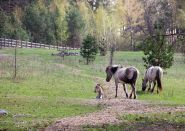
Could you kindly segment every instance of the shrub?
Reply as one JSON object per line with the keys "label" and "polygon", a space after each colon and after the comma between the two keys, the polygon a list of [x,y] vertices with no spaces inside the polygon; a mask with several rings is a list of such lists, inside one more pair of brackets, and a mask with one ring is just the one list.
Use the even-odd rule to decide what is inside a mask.
{"label": "shrub", "polygon": [[156,25],[155,28],[155,36],[150,36],[143,42],[142,47],[145,57],[144,55],[143,59],[145,63],[145,67],[147,67],[151,65],[158,66],[160,66],[164,68],[170,68],[172,65],[174,58],[174,50],[173,45],[169,43],[164,35],[164,33],[161,25]]}
{"label": "shrub", "polygon": [[86,59],[86,64],[89,64],[90,61],[94,61],[97,53],[98,53],[98,47],[95,37],[91,36],[92,35],[87,35],[85,39],[83,40],[81,50],[80,48],[80,53],[82,57]]}

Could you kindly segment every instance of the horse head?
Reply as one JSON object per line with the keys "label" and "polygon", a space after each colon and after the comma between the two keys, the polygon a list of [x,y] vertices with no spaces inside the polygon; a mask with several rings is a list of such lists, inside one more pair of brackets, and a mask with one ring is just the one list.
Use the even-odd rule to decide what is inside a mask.
{"label": "horse head", "polygon": [[109,66],[107,67],[105,72],[106,72],[107,75],[106,80],[108,83],[111,79],[113,74],[117,71],[118,67],[117,65],[115,66]]}
{"label": "horse head", "polygon": [[142,91],[145,91],[147,87],[147,81],[144,79],[142,79]]}

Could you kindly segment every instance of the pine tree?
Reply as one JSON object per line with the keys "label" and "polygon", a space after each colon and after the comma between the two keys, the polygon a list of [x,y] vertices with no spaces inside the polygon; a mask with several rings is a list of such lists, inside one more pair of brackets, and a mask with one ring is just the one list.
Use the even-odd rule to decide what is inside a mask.
{"label": "pine tree", "polygon": [[144,55],[143,59],[145,63],[145,67],[148,67],[152,65],[155,66],[160,66],[164,68],[170,68],[172,66],[174,58],[174,50],[173,45],[169,43],[164,35],[163,28],[162,24],[155,24],[154,29],[155,33],[155,36],[150,36],[147,38],[146,39],[142,45],[142,48],[144,52],[145,56]]}
{"label": "pine tree", "polygon": [[94,61],[97,53],[98,53],[98,47],[95,37],[91,36],[92,35],[87,35],[87,37],[83,40],[81,50],[80,48],[80,53],[82,57],[86,59],[86,64],[88,65],[90,61]]}

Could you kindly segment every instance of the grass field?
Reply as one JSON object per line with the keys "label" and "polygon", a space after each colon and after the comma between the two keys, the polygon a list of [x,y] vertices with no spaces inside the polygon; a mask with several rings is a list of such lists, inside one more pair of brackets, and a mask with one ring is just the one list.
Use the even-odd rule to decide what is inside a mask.
{"label": "grass field", "polygon": [[138,130],[142,131],[142,130],[146,131],[151,130],[183,130],[183,129],[185,125],[185,113],[183,112],[179,112],[177,113],[171,114],[167,113],[149,114],[132,114],[124,115],[120,118],[122,121],[122,123],[118,125],[106,125],[94,127],[89,126],[85,126],[84,129],[86,131],[120,131],[124,130],[128,131],[133,130],[133,131]]}
{"label": "grass field", "polygon": [[[63,59],[55,56],[51,56],[51,53],[56,53],[56,50],[32,49],[18,49],[17,53],[17,78],[12,80],[13,74],[13,58],[14,49],[0,49],[0,56],[0,109],[4,109],[9,112],[9,116],[0,117],[0,130],[7,129],[7,130],[20,129],[24,130],[27,129],[36,129],[45,127],[55,120],[68,116],[72,116],[89,112],[92,112],[101,109],[101,107],[80,104],[80,99],[94,99],[95,95],[93,92],[96,77],[105,79],[105,73],[104,71],[109,62],[109,56],[102,57],[98,56],[95,62],[87,66],[81,62],[79,63],[80,56],[70,56]],[[150,101],[157,104],[178,105],[185,105],[185,66],[183,58],[180,54],[176,54],[174,64],[171,68],[166,70],[167,73],[164,76],[163,83],[164,91],[160,94],[153,94],[141,92],[141,81],[144,72],[144,68],[142,59],[143,53],[141,52],[116,52],[114,58],[114,63],[127,66],[132,65],[138,68],[140,72],[140,76],[137,85],[137,89],[138,99]]]}

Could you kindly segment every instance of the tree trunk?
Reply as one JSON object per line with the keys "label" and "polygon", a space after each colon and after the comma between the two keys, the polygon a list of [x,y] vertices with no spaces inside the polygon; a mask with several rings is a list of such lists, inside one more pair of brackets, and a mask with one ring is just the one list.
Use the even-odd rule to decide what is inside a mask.
{"label": "tree trunk", "polygon": [[86,62],[87,66],[89,63],[89,58],[87,57]]}
{"label": "tree trunk", "polygon": [[109,65],[112,65],[113,64],[113,60],[115,49],[115,45],[114,44],[111,46],[110,57]]}

